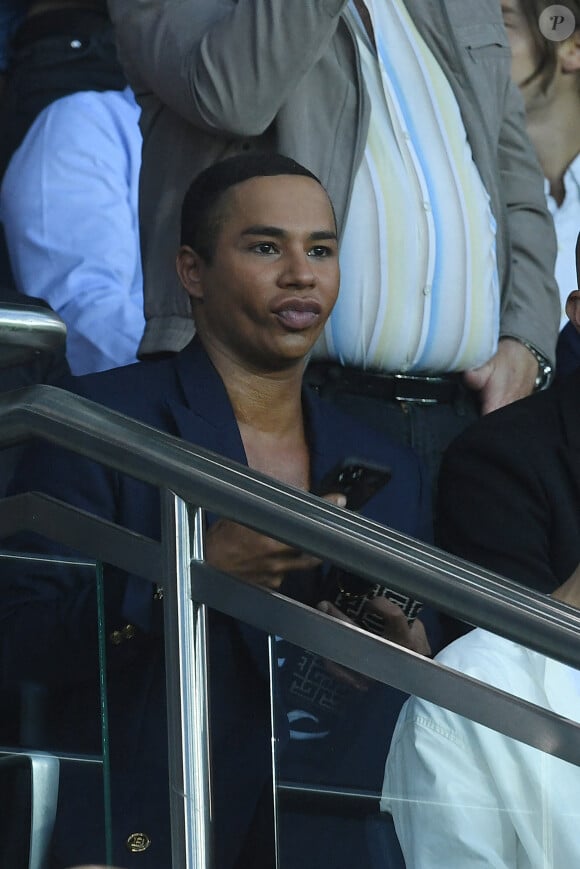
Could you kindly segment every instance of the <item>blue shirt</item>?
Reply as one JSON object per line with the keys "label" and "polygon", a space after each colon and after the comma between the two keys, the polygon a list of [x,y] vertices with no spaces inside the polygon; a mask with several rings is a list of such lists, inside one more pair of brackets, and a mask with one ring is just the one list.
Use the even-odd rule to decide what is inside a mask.
{"label": "blue shirt", "polygon": [[0,189],[0,219],[3,223],[17,289],[30,296],[44,298],[67,324],[67,357],[73,374],[88,373],[133,363],[144,326],[138,219],[138,186],[141,157],[141,135],[138,125],[140,111],[129,87],[122,91],[80,92],[56,101],[41,112],[11,160]]}

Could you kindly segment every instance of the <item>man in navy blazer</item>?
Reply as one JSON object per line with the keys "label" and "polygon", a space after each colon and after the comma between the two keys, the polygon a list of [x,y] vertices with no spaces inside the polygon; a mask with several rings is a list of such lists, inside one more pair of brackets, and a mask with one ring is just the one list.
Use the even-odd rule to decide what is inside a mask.
{"label": "man in navy blazer", "polygon": [[[363,508],[366,515],[418,538],[430,538],[429,494],[416,456],[352,420],[301,387],[306,357],[333,307],[338,288],[336,224],[327,194],[313,175],[289,159],[273,155],[244,155],[215,165],[195,180],[184,203],[178,271],[195,309],[197,337],[177,356],[68,380],[67,389],[302,489],[312,490],[330,468],[352,454],[391,466],[392,480]],[[144,580],[107,567],[104,583],[112,795],[113,858],[120,865],[163,869],[170,864],[165,707],[161,600]],[[0,667],[3,686],[30,679],[48,685],[47,736],[42,747],[83,753],[99,750],[99,738],[95,571],[69,566],[65,569],[30,568],[5,577],[0,602]],[[214,777],[217,868],[271,866],[268,793],[270,752],[267,638],[263,634],[217,613],[211,613],[210,651]],[[148,536],[160,537],[159,495],[152,487],[54,446],[32,446],[17,474],[13,491],[40,490]],[[327,593],[317,559],[226,520],[214,518],[207,529],[207,561],[245,580],[294,595],[315,606]],[[63,765],[52,867],[102,861],[104,837],[100,775],[91,766]],[[409,626],[397,607],[382,599],[377,605],[387,635],[421,653],[430,650],[421,620]],[[346,711],[362,729],[367,726],[360,692]],[[380,689],[394,718],[403,699],[397,692]],[[28,539],[20,545],[46,552],[49,544]],[[377,727],[377,751],[384,747],[384,720]]]}

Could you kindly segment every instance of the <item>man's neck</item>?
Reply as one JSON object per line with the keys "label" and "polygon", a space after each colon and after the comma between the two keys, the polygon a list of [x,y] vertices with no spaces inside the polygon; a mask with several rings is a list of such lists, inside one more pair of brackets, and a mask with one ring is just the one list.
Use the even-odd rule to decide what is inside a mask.
{"label": "man's neck", "polygon": [[223,380],[239,429],[249,467],[260,471],[297,488],[308,490],[310,486],[310,463],[301,393],[304,362],[281,372],[264,372],[252,371],[226,355],[208,353]]}
{"label": "man's neck", "polygon": [[237,420],[240,425],[262,432],[283,437],[290,432],[303,429],[302,402],[301,398],[303,373],[305,364],[302,360],[280,371],[261,371],[239,361],[229,354],[206,343],[206,351],[223,381]]}
{"label": "man's neck", "polygon": [[551,194],[560,206],[565,198],[564,177],[566,171],[580,151],[580,99],[576,92],[569,92],[566,97],[558,101],[529,112],[527,120],[528,133],[533,143],[545,176],[549,180]]}

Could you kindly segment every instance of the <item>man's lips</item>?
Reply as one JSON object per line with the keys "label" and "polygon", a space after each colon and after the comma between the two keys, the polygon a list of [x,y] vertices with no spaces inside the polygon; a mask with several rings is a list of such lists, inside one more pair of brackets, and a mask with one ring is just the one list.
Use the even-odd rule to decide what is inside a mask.
{"label": "man's lips", "polygon": [[274,306],[273,312],[282,322],[286,329],[298,331],[309,328],[319,319],[321,312],[321,306],[317,301],[310,299],[287,299]]}

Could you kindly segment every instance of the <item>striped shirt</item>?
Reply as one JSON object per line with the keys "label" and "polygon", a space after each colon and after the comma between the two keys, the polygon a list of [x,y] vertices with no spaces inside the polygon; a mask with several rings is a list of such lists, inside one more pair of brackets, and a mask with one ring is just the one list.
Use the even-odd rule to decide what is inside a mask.
{"label": "striped shirt", "polygon": [[342,364],[385,371],[436,373],[459,371],[482,364],[496,352],[499,329],[499,286],[495,248],[495,224],[487,193],[473,159],[455,96],[437,62],[418,33],[401,0],[366,0],[373,23],[377,48],[372,45],[353,5],[346,14],[356,35],[364,80],[371,99],[371,116],[364,157],[356,176],[341,246],[341,292],[335,309],[316,350],[316,358],[338,359]]}

